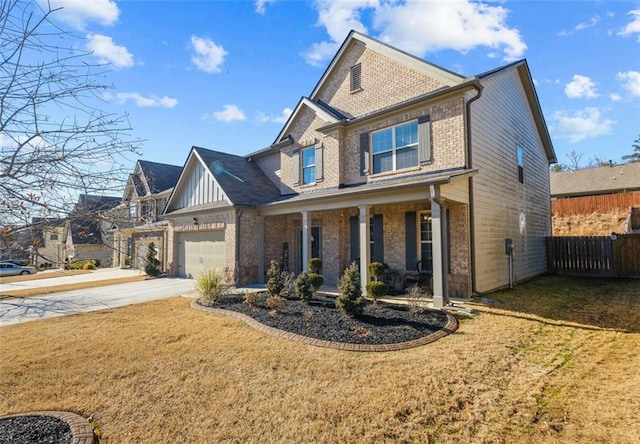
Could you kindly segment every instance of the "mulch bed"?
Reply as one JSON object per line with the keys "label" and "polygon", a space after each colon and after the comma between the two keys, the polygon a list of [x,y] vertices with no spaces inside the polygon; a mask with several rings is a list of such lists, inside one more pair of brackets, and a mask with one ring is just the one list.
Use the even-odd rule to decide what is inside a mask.
{"label": "mulch bed", "polygon": [[263,324],[282,330],[311,338],[327,341],[356,344],[393,344],[411,341],[421,338],[444,328],[449,319],[443,311],[430,309],[412,310],[407,306],[379,302],[375,304],[371,303],[365,307],[364,314],[356,318],[346,316],[335,307],[335,298],[328,295],[319,294],[308,303],[298,299],[288,298],[277,312],[266,307],[267,293],[262,293],[254,305],[247,305],[241,295],[228,296],[223,302],[211,305],[199,300],[200,304],[242,313]]}
{"label": "mulch bed", "polygon": [[68,423],[61,419],[50,416],[32,415],[25,415],[5,418],[0,418],[0,444],[30,444],[34,443],[43,444],[70,444],[72,441],[72,434],[71,429]]}

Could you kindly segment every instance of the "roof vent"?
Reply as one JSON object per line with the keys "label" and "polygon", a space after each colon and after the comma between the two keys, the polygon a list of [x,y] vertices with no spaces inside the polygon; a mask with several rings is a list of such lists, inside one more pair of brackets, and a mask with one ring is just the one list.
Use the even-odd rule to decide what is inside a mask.
{"label": "roof vent", "polygon": [[361,82],[361,64],[358,64],[351,67],[351,84],[350,82],[351,89],[350,87],[351,92],[355,92],[360,90],[362,89]]}

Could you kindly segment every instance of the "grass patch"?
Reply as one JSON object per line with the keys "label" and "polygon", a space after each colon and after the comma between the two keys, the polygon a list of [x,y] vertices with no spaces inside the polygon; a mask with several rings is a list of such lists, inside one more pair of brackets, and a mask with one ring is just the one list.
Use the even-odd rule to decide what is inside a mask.
{"label": "grass patch", "polygon": [[145,275],[136,275],[127,277],[99,280],[95,281],[83,282],[45,287],[40,287],[17,290],[3,291],[0,296],[5,297],[23,297],[38,296],[55,293],[79,290],[90,288],[134,282],[144,280],[149,277]]}
{"label": "grass patch", "polygon": [[59,277],[63,277],[82,274],[87,274],[92,272],[88,270],[57,270],[55,271],[39,272],[35,274],[31,275],[20,275],[16,276],[4,277],[0,278],[0,284],[4,284],[9,283],[36,280],[46,279]]}
{"label": "grass patch", "polygon": [[[188,299],[175,298],[109,310],[2,327],[0,337],[0,415],[37,410],[69,410],[95,420],[106,443],[171,442],[465,442],[633,442],[640,434],[640,375],[640,335],[625,311],[640,309],[632,294],[640,295],[640,281],[593,282],[593,289],[582,280],[545,277],[490,296],[499,302],[492,305],[475,305],[483,314],[463,321],[456,333],[427,346],[391,353],[351,353],[303,345],[260,333],[238,320],[190,309]],[[615,322],[595,322],[592,311],[598,302],[572,301],[574,285],[578,293],[591,289],[592,298],[608,301],[605,308]],[[547,305],[569,309],[570,315],[555,313]]]}

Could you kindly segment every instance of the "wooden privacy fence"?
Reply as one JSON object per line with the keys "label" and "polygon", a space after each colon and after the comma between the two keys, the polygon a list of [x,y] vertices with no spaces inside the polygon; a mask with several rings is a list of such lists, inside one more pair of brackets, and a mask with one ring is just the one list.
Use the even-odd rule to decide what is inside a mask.
{"label": "wooden privacy fence", "polygon": [[607,214],[615,210],[626,211],[628,207],[640,206],[640,192],[629,192],[625,193],[600,195],[555,199],[551,201],[551,210],[553,216],[559,216],[582,215],[597,213]]}
{"label": "wooden privacy fence", "polygon": [[556,274],[602,277],[629,277],[640,278],[640,234],[626,234],[611,236],[557,237],[547,237],[547,256],[548,272]]}

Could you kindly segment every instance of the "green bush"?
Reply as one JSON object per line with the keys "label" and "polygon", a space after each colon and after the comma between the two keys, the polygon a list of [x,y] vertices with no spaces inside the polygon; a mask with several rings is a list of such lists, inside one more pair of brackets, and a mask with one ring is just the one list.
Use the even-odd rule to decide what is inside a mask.
{"label": "green bush", "polygon": [[362,296],[362,292],[360,280],[360,275],[357,263],[353,262],[345,271],[340,279],[339,287],[340,291],[340,295],[336,300],[336,307],[348,316],[358,316],[363,313],[366,301]]}
{"label": "green bush", "polygon": [[279,263],[273,259],[270,263],[270,266],[267,272],[267,283],[266,285],[268,293],[272,296],[280,295],[284,287],[284,276]]}
{"label": "green bush", "polygon": [[144,270],[146,274],[153,277],[158,276],[161,272],[160,267],[160,262],[157,258],[157,251],[153,242],[148,245],[148,251],[146,257],[146,261],[145,265]]}
{"label": "green bush", "polygon": [[314,291],[309,278],[309,274],[307,272],[303,272],[296,278],[295,283],[295,294],[302,300],[308,302],[312,298]]}
{"label": "green bush", "polygon": [[94,263],[95,267],[100,267],[101,263],[101,260],[99,259],[93,259],[92,262]]}
{"label": "green bush", "polygon": [[210,268],[205,270],[204,270],[197,276],[196,280],[195,289],[201,299],[208,303],[218,303],[223,300],[230,285],[225,280],[222,273],[215,269]]}
{"label": "green bush", "polygon": [[85,270],[95,270],[96,268],[95,264],[91,261],[87,261],[82,265],[82,269]]}
{"label": "green bush", "polygon": [[383,282],[379,281],[374,281],[366,284],[367,295],[375,301],[379,298],[387,294],[388,288]]}
{"label": "green bush", "polygon": [[310,258],[308,262],[308,271],[311,273],[320,274],[322,269],[323,263],[321,259],[319,258]]}
{"label": "green bush", "polygon": [[377,262],[371,262],[368,267],[369,273],[374,277],[375,281],[379,281],[382,276],[383,276],[385,268],[383,263]]}
{"label": "green bush", "polygon": [[324,278],[321,274],[313,273],[308,273],[308,279],[310,284],[313,288],[314,293],[318,291],[320,287],[324,284]]}

